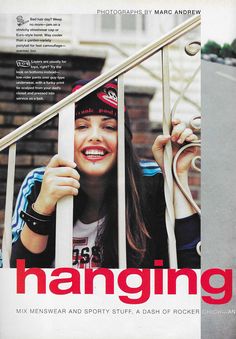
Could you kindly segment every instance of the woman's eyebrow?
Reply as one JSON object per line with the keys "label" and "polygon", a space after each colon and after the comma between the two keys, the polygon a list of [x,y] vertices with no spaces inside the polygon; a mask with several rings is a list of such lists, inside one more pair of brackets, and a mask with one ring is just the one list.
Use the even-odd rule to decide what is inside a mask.
{"label": "woman's eyebrow", "polygon": [[117,120],[111,117],[105,117],[101,119],[104,121],[111,120]]}
{"label": "woman's eyebrow", "polygon": [[88,117],[80,117],[75,120],[78,120],[80,119],[88,121],[91,119]]}

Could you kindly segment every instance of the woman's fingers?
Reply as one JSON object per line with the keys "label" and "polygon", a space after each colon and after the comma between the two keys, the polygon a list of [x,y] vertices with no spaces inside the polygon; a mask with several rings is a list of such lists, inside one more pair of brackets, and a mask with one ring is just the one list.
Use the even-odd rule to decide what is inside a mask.
{"label": "woman's fingers", "polygon": [[164,147],[170,139],[171,138],[171,141],[179,144],[183,144],[185,141],[189,142],[198,140],[198,137],[194,134],[193,133],[192,129],[186,127],[185,123],[180,123],[176,124],[171,134],[171,137],[168,135],[159,135],[154,142],[152,149],[154,153],[155,152],[162,151]]}
{"label": "woman's fingers", "polygon": [[47,168],[44,178],[43,184],[41,190],[43,193],[49,197],[51,196],[52,200],[54,204],[62,197],[66,195],[77,195],[80,185],[79,181],[80,177],[76,170],[69,167],[60,167],[56,168]]}
{"label": "woman's fingers", "polygon": [[[49,179],[48,185],[47,192],[43,192],[40,194],[43,194],[44,198],[44,203],[45,205],[46,201],[50,208],[53,208],[56,204],[58,200],[65,196],[70,195],[78,195],[79,189],[79,184],[71,181],[69,181],[70,178],[54,178],[50,180]],[[68,180],[64,180],[67,179],[69,179]]]}
{"label": "woman's fingers", "polygon": [[76,163],[72,161],[68,161],[64,159],[57,154],[53,156],[50,161],[47,167],[51,168],[60,167],[58,166],[70,167],[74,168],[76,167]]}
{"label": "woman's fingers", "polygon": [[163,148],[167,143],[170,139],[170,136],[168,135],[159,135],[155,140],[153,145],[152,147],[153,151],[159,151],[163,149]]}
{"label": "woman's fingers", "polygon": [[175,125],[174,125],[171,135],[171,139],[174,143],[175,142],[179,139],[181,135],[184,131],[186,128],[186,124],[181,122],[182,123],[179,123]]}
{"label": "woman's fingers", "polygon": [[161,168],[162,166],[163,168],[163,151],[166,144],[171,140],[173,143],[173,151],[175,155],[178,150],[180,145],[181,145],[185,142],[190,142],[198,140],[198,138],[193,132],[191,128],[187,128],[185,123],[182,122],[178,119],[174,119],[172,122],[173,129],[171,135],[172,136],[166,135],[159,135],[155,140],[152,147],[153,154],[155,159]]}
{"label": "woman's fingers", "polygon": [[174,119],[172,122],[173,129],[171,135],[171,139],[173,142],[177,142],[178,144],[182,144],[186,141],[190,142],[193,141],[197,140],[198,138],[193,132],[191,128],[187,128],[185,123],[182,122],[178,119]]}
{"label": "woman's fingers", "polygon": [[70,195],[78,195],[80,184],[79,182],[80,176],[76,169],[75,170],[76,165],[74,162],[68,161],[62,158],[57,155],[55,155],[50,161],[47,167],[46,167],[40,192],[35,202],[35,208],[41,213],[46,215],[50,215],[55,211],[55,207],[58,200],[65,196]]}
{"label": "woman's fingers", "polygon": [[186,141],[190,142],[198,140],[198,139],[197,135],[193,134],[189,135],[191,136],[186,137]]}
{"label": "woman's fingers", "polygon": [[176,118],[172,120],[172,126],[175,127],[173,126],[177,125],[181,123],[181,120],[177,118]]}
{"label": "woman's fingers", "polygon": [[168,142],[170,140],[170,136],[168,135],[159,135],[155,140],[153,144],[152,149],[153,155],[155,159],[158,164],[162,169],[163,171],[163,153],[164,147]]}
{"label": "woman's fingers", "polygon": [[61,177],[56,177],[55,180],[55,184],[58,186],[64,186],[73,187],[78,189],[80,188],[80,184],[79,181],[74,179],[75,178]]}
{"label": "woman's fingers", "polygon": [[183,144],[186,139],[192,135],[193,135],[193,131],[189,128],[185,128],[181,134],[180,133],[178,140],[177,138],[177,143],[179,144]]}
{"label": "woman's fingers", "polygon": [[74,178],[72,179],[79,180],[80,178],[80,176],[78,172],[75,168],[76,167],[76,163],[74,162],[68,161],[64,159],[57,154],[58,155],[53,156],[50,161],[47,167],[45,172],[46,176],[50,176],[67,177]]}
{"label": "woman's fingers", "polygon": [[[170,139],[173,144],[173,157],[184,142],[190,142],[198,140],[198,138],[193,132],[191,128],[187,128],[185,123],[183,123],[178,119],[174,119],[172,122],[173,129],[171,135],[172,136],[166,135],[159,135],[154,142],[152,149],[154,157],[156,161],[159,165],[164,173],[164,148]],[[180,155],[177,166],[177,173],[187,173],[191,164],[192,159],[197,153],[196,148],[191,147],[187,149]]]}
{"label": "woman's fingers", "polygon": [[50,167],[46,169],[47,176],[48,175],[49,175],[61,177],[70,177],[76,179],[74,180],[79,180],[80,178],[80,176],[78,172],[74,169],[70,167],[62,167],[52,168]]}
{"label": "woman's fingers", "polygon": [[61,186],[57,187],[57,194],[59,198],[61,198],[68,195],[74,195],[74,196],[78,195],[78,188],[77,188],[70,186]]}

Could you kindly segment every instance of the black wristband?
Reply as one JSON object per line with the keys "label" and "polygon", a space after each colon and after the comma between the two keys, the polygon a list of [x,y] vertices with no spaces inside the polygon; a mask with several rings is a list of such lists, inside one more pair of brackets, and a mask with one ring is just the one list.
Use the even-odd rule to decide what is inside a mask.
{"label": "black wristband", "polygon": [[27,213],[34,217],[36,217],[38,219],[46,221],[51,221],[52,219],[52,215],[47,215],[41,214],[37,212],[36,211],[34,207],[34,203],[27,208]]}
{"label": "black wristband", "polygon": [[33,210],[32,206],[30,209],[30,214],[24,211],[22,211],[20,212],[20,216],[25,222],[30,229],[35,233],[42,235],[49,235],[50,231],[50,225],[52,221],[52,220],[51,216],[45,216],[40,214]]}

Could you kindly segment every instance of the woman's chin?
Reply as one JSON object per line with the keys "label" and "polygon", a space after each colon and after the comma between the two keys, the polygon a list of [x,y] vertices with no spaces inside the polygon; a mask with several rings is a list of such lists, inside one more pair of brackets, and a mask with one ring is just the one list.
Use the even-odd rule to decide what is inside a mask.
{"label": "woman's chin", "polygon": [[90,162],[92,163],[88,163],[86,167],[84,166],[78,166],[79,172],[84,175],[94,177],[101,177],[109,173],[111,169],[111,168],[107,166],[103,166],[105,165],[98,162]]}
{"label": "woman's chin", "polygon": [[105,158],[100,160],[94,159],[78,159],[74,160],[76,161],[79,172],[87,176],[98,177],[104,176],[105,175],[109,173],[115,165],[116,161],[115,157],[107,157]]}

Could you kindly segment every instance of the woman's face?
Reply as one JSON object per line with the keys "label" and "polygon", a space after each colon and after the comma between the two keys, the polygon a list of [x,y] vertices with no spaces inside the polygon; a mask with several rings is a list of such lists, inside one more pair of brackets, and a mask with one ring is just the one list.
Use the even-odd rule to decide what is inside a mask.
{"label": "woman's face", "polygon": [[102,176],[111,170],[116,162],[117,158],[117,122],[115,119],[105,116],[96,115],[94,116],[87,116],[82,118],[76,119],[75,124],[75,161],[79,170],[84,174],[92,176]]}

